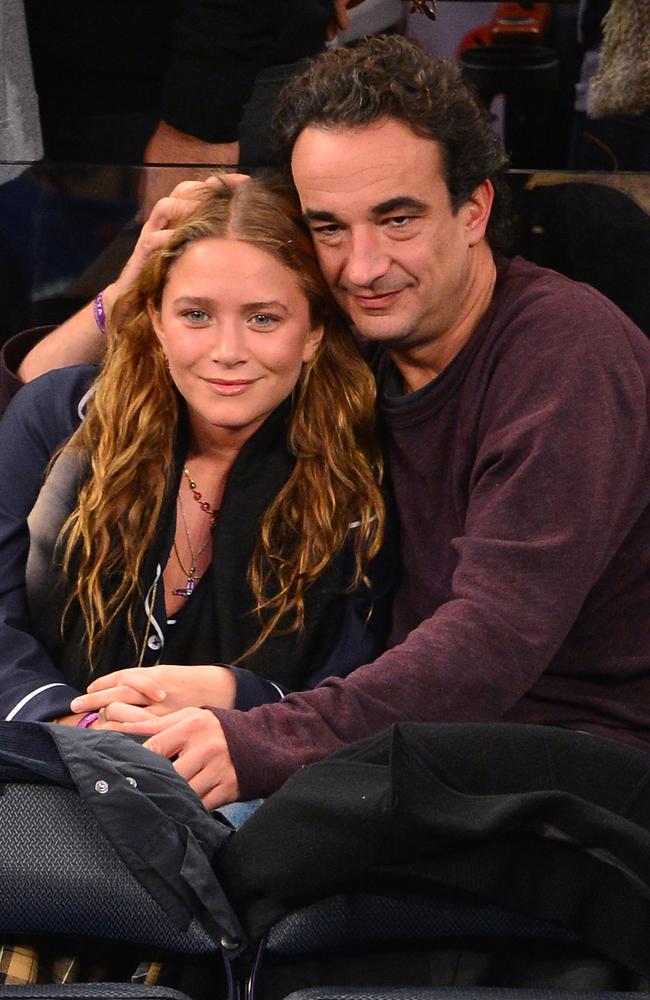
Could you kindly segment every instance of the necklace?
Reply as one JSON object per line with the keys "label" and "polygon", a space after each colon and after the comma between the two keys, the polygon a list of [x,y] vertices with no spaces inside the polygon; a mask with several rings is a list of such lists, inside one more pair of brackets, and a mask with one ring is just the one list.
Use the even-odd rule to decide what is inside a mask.
{"label": "necklace", "polygon": [[186,465],[183,472],[188,482],[195,501],[199,504],[202,510],[210,516],[211,520],[211,526],[210,531],[214,530],[220,512],[219,508],[212,509],[207,501],[203,500],[202,494],[199,490],[197,484],[192,477]]}
{"label": "necklace", "polygon": [[191,564],[189,571],[182,563],[175,540],[173,542],[173,548],[176,558],[181,569],[187,580],[186,587],[173,589],[172,592],[175,596],[180,596],[187,599],[192,595],[198,581],[196,574],[196,566],[200,556],[212,539],[210,533],[196,554],[194,553],[184,508],[180,494],[178,496],[178,505],[190,554]]}

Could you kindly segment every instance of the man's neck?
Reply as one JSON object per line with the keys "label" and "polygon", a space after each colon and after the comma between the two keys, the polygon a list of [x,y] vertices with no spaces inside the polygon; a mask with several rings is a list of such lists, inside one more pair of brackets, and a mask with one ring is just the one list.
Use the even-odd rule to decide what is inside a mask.
{"label": "man's neck", "polygon": [[496,278],[496,267],[492,253],[487,243],[483,242],[475,248],[475,254],[467,293],[453,322],[444,333],[435,339],[412,347],[405,351],[387,349],[388,354],[401,375],[405,393],[414,392],[431,382],[449,365],[470,339],[491,304]]}

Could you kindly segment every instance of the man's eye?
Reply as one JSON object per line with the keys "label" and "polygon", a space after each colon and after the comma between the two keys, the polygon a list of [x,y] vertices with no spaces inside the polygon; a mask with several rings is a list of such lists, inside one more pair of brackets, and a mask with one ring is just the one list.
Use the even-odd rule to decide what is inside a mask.
{"label": "man's eye", "polygon": [[338,235],[341,229],[340,225],[334,224],[322,225],[312,226],[312,233],[318,236],[323,236],[325,237]]}
{"label": "man's eye", "polygon": [[402,228],[412,221],[413,221],[413,217],[404,215],[399,216],[395,216],[388,219],[387,222],[392,226],[396,228]]}

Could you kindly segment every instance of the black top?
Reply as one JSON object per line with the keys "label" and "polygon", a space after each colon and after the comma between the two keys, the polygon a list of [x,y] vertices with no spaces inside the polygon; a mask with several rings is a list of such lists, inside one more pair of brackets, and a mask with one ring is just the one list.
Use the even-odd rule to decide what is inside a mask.
{"label": "black top", "polygon": [[[44,721],[66,713],[71,699],[88,679],[84,656],[85,630],[79,609],[73,605],[66,616],[66,632],[61,636],[60,623],[67,598],[56,556],[58,534],[88,473],[83,463],[67,452],[55,462],[44,485],[43,475],[53,454],[78,426],[96,369],[88,364],[55,371],[31,382],[19,393],[0,424],[0,477],[7,489],[0,492],[0,718]],[[295,461],[286,450],[287,403],[272,414],[245,445],[231,469],[223,500],[210,571],[171,631],[167,627],[162,586],[153,587],[169,557],[175,530],[175,499],[186,449],[182,420],[167,496],[141,575],[143,606],[135,609],[132,634],[123,615],[117,617],[97,655],[96,675],[138,663],[142,650],[144,667],[156,663],[231,663],[250,647],[259,630],[247,574],[263,513],[287,480]],[[300,634],[274,634],[238,671],[237,706],[242,708],[282,698],[283,689],[310,686],[332,673],[346,673],[382,649],[388,625],[387,592],[395,574],[388,548],[369,568],[373,589],[362,586],[350,594],[351,548],[345,545],[305,595],[305,630]],[[367,618],[374,599],[374,614]]]}

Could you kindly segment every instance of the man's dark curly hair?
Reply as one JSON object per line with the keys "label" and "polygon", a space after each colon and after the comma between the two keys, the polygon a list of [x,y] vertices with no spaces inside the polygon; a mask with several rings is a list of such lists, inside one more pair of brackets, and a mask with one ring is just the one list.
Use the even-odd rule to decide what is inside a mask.
{"label": "man's dark curly hair", "polygon": [[309,126],[335,129],[364,126],[385,118],[392,118],[407,124],[415,134],[436,141],[442,153],[447,185],[454,211],[464,204],[483,180],[490,179],[496,194],[486,235],[493,250],[506,249],[510,231],[510,193],[505,177],[508,159],[502,143],[492,128],[488,112],[463,77],[458,65],[450,60],[432,58],[416,44],[398,35],[370,37],[354,46],[335,48],[314,59],[306,70],[291,81],[282,92],[275,115],[274,128],[276,144],[282,161],[288,168],[294,145],[302,131]]}

